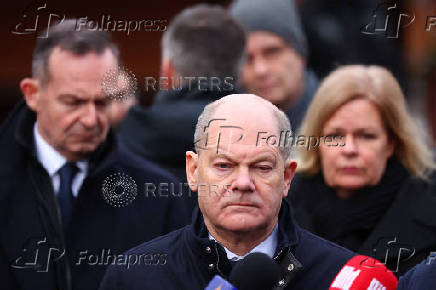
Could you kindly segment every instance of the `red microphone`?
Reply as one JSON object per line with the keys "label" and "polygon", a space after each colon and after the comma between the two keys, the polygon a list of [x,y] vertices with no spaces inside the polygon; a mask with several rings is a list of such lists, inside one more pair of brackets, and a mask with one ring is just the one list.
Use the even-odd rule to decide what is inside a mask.
{"label": "red microphone", "polygon": [[367,256],[359,255],[349,260],[342,268],[340,272],[339,272],[330,286],[329,290],[359,290],[363,289],[368,290],[396,290],[398,281],[394,274],[382,263],[377,260]]}

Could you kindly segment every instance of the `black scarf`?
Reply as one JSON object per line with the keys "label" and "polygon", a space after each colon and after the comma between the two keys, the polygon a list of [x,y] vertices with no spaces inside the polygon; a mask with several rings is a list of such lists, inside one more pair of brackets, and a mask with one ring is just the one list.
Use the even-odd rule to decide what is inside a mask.
{"label": "black scarf", "polygon": [[333,189],[327,186],[321,173],[315,176],[308,185],[310,189],[307,188],[307,194],[306,205],[311,204],[313,228],[314,232],[326,239],[332,241],[353,251],[357,251],[392,204],[402,184],[409,176],[408,172],[396,158],[390,158],[387,163],[386,169],[382,178],[377,185],[364,187],[351,197],[345,200],[338,197]]}

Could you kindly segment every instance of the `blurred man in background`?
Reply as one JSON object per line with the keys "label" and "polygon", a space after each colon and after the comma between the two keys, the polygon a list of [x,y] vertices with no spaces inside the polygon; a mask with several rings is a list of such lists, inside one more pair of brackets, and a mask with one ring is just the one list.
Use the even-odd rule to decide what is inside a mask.
{"label": "blurred man in background", "polygon": [[184,225],[188,218],[183,204],[171,198],[147,198],[143,195],[145,183],[159,184],[175,182],[172,176],[156,166],[119,149],[109,125],[109,109],[112,99],[103,93],[102,80],[106,72],[117,70],[120,52],[107,33],[95,30],[75,30],[76,20],[66,20],[51,28],[47,38],[38,38],[32,60],[32,77],[23,79],[20,84],[24,98],[11,113],[0,129],[0,161],[2,165],[0,172],[1,189],[0,194],[0,280],[2,289],[96,289],[107,265],[115,262],[116,255],[144,240],[148,240]]}
{"label": "blurred man in background", "polygon": [[124,119],[128,112],[131,107],[135,105],[137,101],[136,97],[128,97],[128,98],[121,100],[111,102],[109,110],[109,120],[112,127],[117,130],[119,127],[120,122]]}
{"label": "blurred man in background", "polygon": [[245,36],[242,28],[222,7],[204,4],[200,4],[184,10],[175,17],[164,34],[162,40],[161,76],[159,80],[146,79],[146,89],[160,89],[153,106],[148,108],[143,108],[138,105],[132,108],[125,119],[121,124],[119,133],[121,145],[133,152],[155,162],[174,173],[182,180],[186,180],[184,152],[193,149],[193,129],[197,119],[206,104],[234,91],[245,44]]}
{"label": "blurred man in background", "polygon": [[298,11],[293,0],[274,0],[270,1],[256,0],[236,0],[230,8],[230,12],[237,20],[241,22],[248,32],[246,48],[246,59],[241,74],[241,83],[248,92],[258,95],[270,101],[284,111],[297,131],[318,84],[315,74],[311,71],[306,69],[306,58],[308,54],[308,47]]}

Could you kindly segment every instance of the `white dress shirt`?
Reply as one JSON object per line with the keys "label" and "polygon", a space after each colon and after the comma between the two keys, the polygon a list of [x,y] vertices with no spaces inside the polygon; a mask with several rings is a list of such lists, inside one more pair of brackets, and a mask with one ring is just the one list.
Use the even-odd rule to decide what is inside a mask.
{"label": "white dress shirt", "polygon": [[[57,194],[59,190],[60,186],[60,181],[59,170],[67,161],[65,157],[63,156],[44,140],[37,130],[37,122],[35,122],[33,131],[37,158],[38,160],[46,170],[50,176],[55,194]],[[88,161],[79,161],[75,163],[79,170],[73,179],[72,186],[72,192],[75,197],[77,197],[80,188],[86,176],[88,168]]]}
{"label": "white dress shirt", "polygon": [[[240,256],[232,252],[225,247],[223,246],[226,252],[227,256],[227,258],[231,261],[237,261],[242,259],[246,256],[251,253],[258,252],[263,253],[267,255],[271,258],[273,258],[275,252],[277,247],[278,235],[278,226],[277,223],[270,235],[263,241],[249,252],[243,256]],[[210,240],[214,240],[216,241],[214,237],[209,233],[209,238]]]}

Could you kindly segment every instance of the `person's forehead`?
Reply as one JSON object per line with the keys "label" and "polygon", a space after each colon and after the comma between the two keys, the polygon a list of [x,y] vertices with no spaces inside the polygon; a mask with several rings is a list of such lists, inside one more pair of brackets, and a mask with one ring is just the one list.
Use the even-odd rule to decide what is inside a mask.
{"label": "person's forehead", "polygon": [[82,98],[99,98],[103,97],[102,82],[105,74],[116,69],[117,62],[112,52],[108,49],[100,54],[92,52],[82,55],[78,55],[68,51],[60,49],[56,47],[50,56],[49,61],[49,73],[48,86],[56,91],[57,95],[73,95]]}
{"label": "person's forehead", "polygon": [[268,106],[263,102],[243,97],[236,97],[217,107],[211,116],[211,120],[222,120],[222,122],[215,122],[215,125],[221,125],[219,126],[214,126],[215,129],[226,128],[242,128],[245,135],[251,135],[256,134],[261,131],[266,131],[274,134],[277,131],[278,127],[277,121],[274,115],[272,108]]}
{"label": "person's forehead", "polygon": [[260,48],[264,47],[277,46],[289,46],[285,39],[284,39],[280,36],[272,32],[260,30],[258,31],[253,31],[249,33],[247,47],[253,47],[255,46]]}
{"label": "person's forehead", "polygon": [[214,117],[226,115],[229,118],[233,118],[241,120],[251,120],[253,116],[256,116],[256,114],[262,114],[262,119],[271,119],[273,116],[273,112],[272,105],[267,103],[262,99],[254,95],[246,94],[234,94],[236,95],[227,96],[215,109],[213,113]]}
{"label": "person's forehead", "polygon": [[49,71],[52,77],[73,76],[80,77],[91,80],[95,78],[100,78],[102,74],[115,68],[117,63],[116,59],[111,50],[107,47],[102,53],[90,52],[79,55],[56,46],[51,52],[48,63]]}
{"label": "person's forehead", "polygon": [[[324,125],[324,129],[328,129],[334,127],[338,127],[343,128],[359,126],[370,127],[378,127],[378,125],[383,125],[381,116],[379,111],[375,104],[367,100],[363,99],[356,99],[348,102],[337,108],[333,115],[326,121]],[[347,122],[343,122],[346,118]],[[369,119],[368,116],[373,116]]]}
{"label": "person's forehead", "polygon": [[277,146],[272,146],[265,143],[253,144],[242,143],[240,144],[237,143],[233,144],[228,144],[226,145],[222,144],[217,150],[213,146],[209,147],[202,151],[206,153],[205,156],[210,160],[223,159],[227,159],[236,162],[243,161],[250,162],[254,162],[267,161],[276,162],[280,158],[279,154],[280,154]]}
{"label": "person's forehead", "polygon": [[[204,133],[203,139],[197,143],[197,148],[206,148],[212,152],[231,152],[231,150],[235,150],[239,153],[246,151],[249,153],[254,152],[260,153],[263,149],[270,150],[269,146],[262,147],[269,144],[264,140],[280,139],[277,121],[271,109],[263,104],[255,101],[240,98],[242,99],[224,104],[216,109],[208,123],[206,128],[202,128]],[[273,148],[273,152],[278,153],[277,148]]]}

